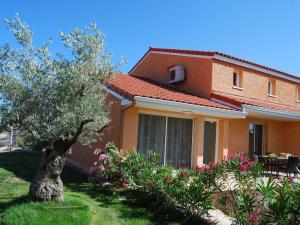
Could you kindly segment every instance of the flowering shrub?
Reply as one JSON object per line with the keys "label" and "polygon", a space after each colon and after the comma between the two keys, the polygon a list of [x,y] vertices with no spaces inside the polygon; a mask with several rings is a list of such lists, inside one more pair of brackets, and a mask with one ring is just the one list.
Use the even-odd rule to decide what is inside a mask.
{"label": "flowering shrub", "polygon": [[227,158],[214,167],[211,173],[215,174],[214,179],[211,180],[213,186],[221,193],[220,198],[220,203],[226,205],[229,201],[232,211],[234,217],[233,224],[242,225],[253,225],[278,224],[276,225],[300,224],[300,185],[294,183],[292,178],[275,181],[271,178],[266,182],[260,178],[261,172],[261,165],[251,161],[242,154],[237,153],[227,155]]}
{"label": "flowering shrub", "polygon": [[262,212],[261,224],[272,224],[285,225],[300,224],[300,185],[293,184],[293,179],[289,178],[290,179],[284,179],[280,182],[274,182],[270,178],[266,185],[261,183],[258,186],[258,192],[261,194],[262,198],[260,201],[260,205],[262,206],[261,212]]}
{"label": "flowering shrub", "polygon": [[176,207],[187,215],[208,215],[208,210],[212,208],[212,201],[211,194],[213,190],[208,184],[208,173],[202,173],[195,170],[183,169],[175,170],[168,166],[159,167],[159,158],[157,154],[150,152],[145,156],[134,151],[127,151],[121,154],[113,144],[107,145],[105,150],[107,157],[102,156],[103,153],[96,153],[100,156],[98,161],[91,170],[91,172],[95,172],[96,179],[118,183],[123,186],[124,189],[134,189],[156,197],[156,199]]}
{"label": "flowering shrub", "polygon": [[209,210],[213,208],[213,197],[218,196],[219,205],[220,204],[231,208],[232,223],[238,225],[250,225],[273,224],[281,225],[290,224],[300,224],[299,220],[300,210],[300,185],[295,185],[291,179],[286,179],[276,182],[270,179],[267,183],[260,180],[261,170],[261,165],[250,160],[240,153],[229,154],[225,159],[220,162],[202,166],[195,169],[191,169],[181,168],[176,170],[168,166],[159,166],[159,158],[157,154],[150,152],[145,155],[140,154],[135,151],[127,151],[122,153],[112,144],[108,144],[104,152],[96,151],[95,154],[99,155],[99,160],[95,163],[91,170],[96,178],[94,181],[109,182],[120,185],[125,189],[137,190],[148,195],[154,196],[157,200],[174,206],[189,216],[194,215],[207,216]]}
{"label": "flowering shrub", "polygon": [[254,191],[255,191],[256,187],[257,180],[261,173],[261,166],[255,162],[251,161],[242,154],[240,153],[236,153],[232,154],[228,154],[228,156],[213,169],[214,176],[215,180],[212,180],[212,185],[219,191],[220,195],[220,203],[226,206],[229,200],[229,205],[232,207],[232,213],[234,217],[233,224],[242,225],[255,225],[259,223],[259,217],[256,213],[256,203]]}

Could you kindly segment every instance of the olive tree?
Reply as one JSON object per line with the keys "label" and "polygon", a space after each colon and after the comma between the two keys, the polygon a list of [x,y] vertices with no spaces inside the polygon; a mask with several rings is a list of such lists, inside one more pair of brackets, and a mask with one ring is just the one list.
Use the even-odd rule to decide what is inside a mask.
{"label": "olive tree", "polygon": [[94,23],[84,29],[78,29],[66,34],[60,32],[60,40],[71,54],[51,54],[49,48],[52,41],[48,41],[39,47],[34,46],[32,40],[33,34],[28,25],[20,19],[18,15],[13,19],[4,21],[18,42],[18,46],[13,48],[8,44],[3,44],[0,50],[0,116],[2,125],[7,125],[16,127],[23,131],[28,139],[41,143],[45,148],[38,171],[30,185],[29,194],[34,200],[63,200],[63,186],[60,176],[67,157],[70,153],[72,145],[78,141],[83,144],[91,144],[97,139],[109,121],[109,104],[106,100],[106,95],[102,88],[108,77],[114,76],[119,66],[111,63],[111,54],[105,51],[103,34]]}

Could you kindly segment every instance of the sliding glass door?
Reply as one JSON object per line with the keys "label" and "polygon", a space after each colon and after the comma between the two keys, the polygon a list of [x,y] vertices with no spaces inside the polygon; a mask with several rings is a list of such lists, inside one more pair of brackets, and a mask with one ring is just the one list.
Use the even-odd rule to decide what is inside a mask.
{"label": "sliding glass door", "polygon": [[175,167],[190,167],[191,165],[192,144],[193,140],[193,120],[187,119],[178,118],[144,114],[140,114],[139,118],[138,141],[138,145],[137,147],[139,152],[145,153],[148,151],[152,151],[157,152],[160,156],[162,165],[169,165]]}
{"label": "sliding glass door", "polygon": [[[159,116],[148,115],[144,114],[140,114],[139,118],[138,135],[138,144],[137,148],[139,152],[144,153],[148,151],[152,151],[158,153],[160,156],[164,156],[165,148],[165,141],[166,121],[165,117]],[[164,162],[164,158],[162,157],[160,159],[161,164],[165,163]]]}
{"label": "sliding glass door", "polygon": [[250,158],[253,158],[253,154],[260,155],[264,154],[263,153],[263,143],[264,145],[263,138],[263,125],[250,123],[249,126],[249,154]]}
{"label": "sliding glass door", "polygon": [[174,167],[190,167],[191,163],[192,135],[193,137],[193,120],[189,119],[185,119],[169,117],[167,119],[168,126],[167,127],[167,138],[166,153],[165,157],[166,163],[164,164],[170,165]]}
{"label": "sliding glass door", "polygon": [[204,121],[204,138],[203,157],[203,163],[206,164],[210,163],[211,162],[215,162],[216,160],[216,153],[217,127],[217,122],[213,121]]}

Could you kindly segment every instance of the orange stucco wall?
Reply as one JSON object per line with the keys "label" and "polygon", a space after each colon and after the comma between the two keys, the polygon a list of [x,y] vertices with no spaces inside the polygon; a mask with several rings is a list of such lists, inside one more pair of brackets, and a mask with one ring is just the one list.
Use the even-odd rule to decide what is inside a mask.
{"label": "orange stucco wall", "polygon": [[139,113],[139,108],[135,107],[131,107],[124,112],[123,123],[122,137],[122,141],[121,148],[125,150],[136,148],[137,144],[138,127]]}
{"label": "orange stucco wall", "polygon": [[118,99],[111,95],[107,95],[107,100],[111,102],[110,114],[111,120],[110,124],[103,130],[102,134],[97,142],[90,147],[82,145],[78,142],[72,146],[72,153],[69,158],[68,161],[78,167],[86,171],[90,170],[89,169],[97,159],[97,158],[94,154],[95,149],[97,148],[101,149],[105,147],[106,143],[112,141],[119,146],[120,142],[120,133],[122,114],[122,108],[120,104]]}
{"label": "orange stucco wall", "polygon": [[[138,123],[139,113],[145,113],[149,114],[166,116],[184,118],[188,118],[193,119],[194,123],[193,152],[192,164],[194,167],[201,164],[203,161],[203,142],[204,144],[203,135],[203,125],[206,118],[202,115],[187,115],[182,113],[178,113],[165,111],[161,111],[153,109],[146,109],[135,107],[131,107],[124,112],[124,122],[122,136],[122,140],[121,148],[125,150],[129,149],[136,148],[137,144],[138,132]],[[218,138],[218,146],[217,159],[221,161],[227,153],[229,148],[228,143],[229,145],[229,137],[228,133],[229,129],[229,120],[221,119],[217,122],[219,123]],[[216,119],[215,117],[210,119]]]}
{"label": "orange stucco wall", "polygon": [[185,82],[178,84],[174,84],[175,87],[190,93],[205,97],[210,97],[211,84],[212,64],[211,59],[205,59],[193,57],[173,55],[160,54],[151,52],[132,72],[132,75],[149,78],[153,80],[165,83],[169,81],[168,69],[175,65],[181,65],[185,67],[186,71],[186,78]]}
{"label": "orange stucco wall", "polygon": [[[132,71],[132,75],[151,79],[163,83],[167,82],[169,78],[168,69],[175,65],[183,65],[186,69],[186,78],[185,82],[173,85],[177,88],[196,95],[209,98],[212,91],[225,93],[240,96],[259,99],[279,104],[300,107],[300,103],[296,101],[296,90],[297,84],[283,79],[273,77],[269,75],[221,61],[194,57],[164,54],[160,54],[152,52]],[[248,129],[249,123],[258,123],[264,125],[264,152],[289,152],[296,155],[300,155],[300,122],[290,122],[248,117],[245,119],[233,119],[215,118],[218,122],[218,150],[217,157],[219,161],[230,151],[248,153],[249,143],[249,133]],[[137,145],[139,113],[144,112],[168,116],[181,117],[188,117],[184,114],[150,109],[144,109],[133,106],[123,110],[118,100],[109,94],[108,100],[112,101],[111,116],[112,120],[109,126],[105,129],[102,137],[90,148],[77,143],[72,148],[73,152],[70,157],[69,161],[82,168],[87,171],[96,158],[93,154],[95,148],[103,148],[107,142],[113,141],[121,148],[125,150],[135,148]],[[199,165],[203,159],[203,126],[205,118],[203,115],[193,115],[194,125],[193,162],[193,166]],[[237,71],[242,74],[242,90],[232,88],[232,74]],[[271,78],[276,79],[276,97],[272,96],[268,96],[268,82]]]}
{"label": "orange stucco wall", "polygon": [[[300,108],[300,104],[296,98],[296,88],[299,86],[296,83],[286,80],[278,78],[256,71],[248,69],[235,65],[220,61],[216,61],[218,62],[213,62],[212,79],[212,90],[215,91],[240,96],[257,99],[280,104],[285,105],[295,106]],[[242,90],[233,88],[233,72],[237,72],[236,71],[240,72],[242,76]],[[268,81],[272,78],[276,80],[276,97],[268,95]]]}
{"label": "orange stucco wall", "polygon": [[270,120],[255,118],[245,118],[247,119],[230,120],[229,125],[229,151],[237,152],[241,152],[248,153],[249,143],[249,123],[256,123],[264,125],[264,153],[272,152],[277,153],[284,152],[288,152],[296,155],[300,155],[300,122],[290,122]]}
{"label": "orange stucco wall", "polygon": [[286,152],[289,152],[295,155],[296,155],[300,156],[300,122],[286,122],[284,125],[283,129],[284,131],[284,147],[286,150]]}

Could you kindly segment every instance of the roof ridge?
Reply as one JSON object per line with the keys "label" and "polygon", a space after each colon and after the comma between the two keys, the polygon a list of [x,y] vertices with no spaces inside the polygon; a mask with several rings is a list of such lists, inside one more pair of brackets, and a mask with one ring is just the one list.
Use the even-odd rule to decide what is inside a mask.
{"label": "roof ridge", "polygon": [[[149,48],[145,55],[144,56],[149,52],[152,51],[159,51],[183,53],[190,54],[194,54],[198,55],[203,54],[208,54],[212,56],[217,55],[218,55],[232,59],[245,63],[251,64],[251,65],[255,66],[268,70],[278,73],[285,74],[283,75],[289,76],[294,78],[299,79],[299,83],[300,81],[300,77],[294,74],[289,73],[284,71],[260,64],[249,60],[240,58],[229,54],[218,51],[207,51],[195,50],[185,49],[165,48],[161,48],[149,47]],[[133,69],[138,63],[132,68],[131,72]]]}

